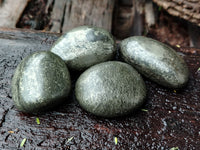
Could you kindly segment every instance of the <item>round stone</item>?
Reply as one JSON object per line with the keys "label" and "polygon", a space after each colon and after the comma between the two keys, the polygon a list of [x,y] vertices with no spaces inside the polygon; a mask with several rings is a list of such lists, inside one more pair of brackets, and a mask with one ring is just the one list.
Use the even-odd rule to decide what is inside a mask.
{"label": "round stone", "polygon": [[79,78],[76,83],[75,88],[75,92],[76,98],[82,108],[91,113],[98,116],[105,117],[115,117],[125,115],[130,113],[143,104],[146,94],[146,89],[145,84],[143,80],[136,70],[131,66],[125,63],[120,62],[116,61],[110,61],[101,63],[91,67],[84,72]]}
{"label": "round stone", "polygon": [[17,108],[21,111],[29,113],[36,113],[41,111],[50,109],[60,104],[61,103],[66,101],[71,87],[70,75],[66,66],[63,60],[58,56],[50,52],[36,52],[29,56],[24,59],[18,66],[13,77],[11,86],[12,90],[12,97],[14,101]]}
{"label": "round stone", "polygon": [[162,43],[152,39],[140,36],[134,36],[136,37],[131,37],[126,39],[121,42],[120,47],[120,51],[121,55],[124,60],[125,61],[130,64],[135,68],[142,74],[148,78],[166,87],[173,88],[179,88],[183,86],[187,83],[189,75],[189,71],[187,66],[183,59],[177,54],[177,52],[170,47]]}
{"label": "round stone", "polygon": [[111,34],[105,30],[101,28],[86,26],[82,26],[73,29],[59,38],[52,47],[50,51],[60,56],[65,62],[70,69],[81,71],[86,69],[87,68],[96,64],[110,60],[114,57],[115,53],[115,43],[113,38]]}

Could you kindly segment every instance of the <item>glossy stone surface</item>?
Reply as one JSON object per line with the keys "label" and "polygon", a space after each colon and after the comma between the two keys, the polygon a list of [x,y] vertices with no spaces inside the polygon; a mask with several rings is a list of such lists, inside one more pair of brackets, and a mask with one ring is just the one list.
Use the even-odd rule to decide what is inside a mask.
{"label": "glossy stone surface", "polygon": [[187,83],[189,75],[188,67],[187,66],[183,59],[177,54],[175,50],[164,44],[153,39],[140,36],[134,36],[136,37],[131,37],[126,39],[121,42],[120,47],[120,52],[122,57],[126,62],[130,64],[135,68],[142,74],[148,78],[154,81],[163,86],[171,88],[179,88],[183,86]]}
{"label": "glossy stone surface", "polygon": [[71,88],[71,84],[70,75],[66,66],[66,65],[62,59],[56,55],[50,52],[36,52],[25,58],[18,66],[13,77],[12,82],[12,97],[18,110],[25,112],[32,113],[38,112],[52,108],[61,103],[67,101],[67,97]]}
{"label": "glossy stone surface", "polygon": [[115,117],[125,115],[130,113],[141,105],[144,101],[146,94],[146,88],[143,80],[136,70],[128,64],[116,61],[110,61],[108,62],[100,63],[88,69],[81,75],[77,81],[75,88],[75,94],[78,101],[82,108],[91,113],[98,116],[105,117]]}
{"label": "glossy stone surface", "polygon": [[81,26],[73,29],[59,38],[52,47],[50,51],[60,56],[65,62],[69,68],[80,71],[85,69],[91,66],[105,61],[110,60],[114,57],[115,51],[115,43],[113,38],[112,35],[105,30],[101,28],[85,26]]}

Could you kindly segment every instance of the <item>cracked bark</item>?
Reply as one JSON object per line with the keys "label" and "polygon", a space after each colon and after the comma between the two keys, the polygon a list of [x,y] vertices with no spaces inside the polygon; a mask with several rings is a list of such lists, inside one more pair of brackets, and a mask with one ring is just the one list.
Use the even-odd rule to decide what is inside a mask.
{"label": "cracked bark", "polygon": [[156,3],[160,6],[161,6],[170,14],[174,16],[176,16],[186,20],[199,26],[200,26],[200,1],[198,0],[152,0]]}
{"label": "cracked bark", "polygon": [[112,22],[112,18],[115,1],[116,0],[100,0],[102,1],[96,0],[66,0],[60,0],[58,1],[54,0],[53,10],[52,13],[51,18],[52,26],[51,31],[54,32],[66,32],[75,27],[83,25],[92,25],[96,26],[101,27],[109,31],[111,31]]}
{"label": "cracked bark", "polygon": [[7,110],[9,109],[5,110],[1,108],[0,109],[0,129],[5,121],[6,115],[7,114],[9,110]]}
{"label": "cracked bark", "polygon": [[0,21],[1,19],[0,23],[0,27],[8,27],[12,28],[16,27],[16,25],[18,21],[20,18],[20,17],[28,3],[28,0],[18,0],[14,2],[16,3],[13,3],[13,0],[1,0],[0,3]]}
{"label": "cracked bark", "polygon": [[[47,112],[38,116],[30,115],[19,112],[13,105],[12,99],[8,97],[11,78],[14,71],[22,59],[35,51],[48,50],[60,35],[42,32],[20,30],[0,29],[0,83],[0,120],[5,120],[1,122],[0,135],[0,149],[17,149],[23,138],[27,139],[23,149],[103,149],[138,149],[138,145],[142,149],[165,149],[169,149],[175,146],[179,147],[183,147],[187,149],[199,149],[200,144],[198,132],[200,128],[199,119],[199,113],[200,107],[199,103],[200,93],[200,70],[198,72],[200,55],[200,49],[188,48],[181,48],[176,51],[181,52],[190,70],[190,78],[186,87],[176,91],[164,88],[144,78],[148,91],[148,96],[144,108],[148,110],[147,112],[138,111],[122,118],[109,119],[99,118],[91,114],[84,111],[77,103],[72,94],[69,98],[70,102],[53,111]],[[117,145],[114,145],[113,137],[118,137],[119,141]],[[40,118],[40,126],[36,122],[36,116]],[[69,142],[64,142],[71,137],[75,137]],[[8,133],[8,131],[14,131],[14,133]],[[77,76],[77,74],[72,74],[72,76]],[[4,110],[9,110],[6,114]]]}

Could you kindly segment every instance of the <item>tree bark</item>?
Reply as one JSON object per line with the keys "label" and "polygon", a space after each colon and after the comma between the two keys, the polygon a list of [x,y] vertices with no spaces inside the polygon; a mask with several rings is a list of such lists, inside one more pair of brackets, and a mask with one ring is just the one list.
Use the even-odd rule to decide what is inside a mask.
{"label": "tree bark", "polygon": [[62,3],[59,1],[54,0],[54,5],[53,12],[51,16],[52,26],[53,24],[51,31],[58,32],[66,32],[75,27],[83,25],[91,25],[104,28],[105,29],[109,31],[111,31],[112,23],[112,19],[115,1],[115,0],[67,0],[62,0]]}
{"label": "tree bark", "polygon": [[[74,150],[78,149],[117,149],[121,150],[136,149],[170,149],[173,147],[183,147],[186,149],[199,149],[200,146],[199,133],[200,126],[199,121],[199,115],[200,106],[199,102],[200,94],[200,72],[199,67],[200,49],[186,48],[177,49],[178,52],[181,52],[190,70],[190,78],[188,84],[183,89],[173,90],[164,88],[144,78],[148,90],[146,103],[142,106],[143,110],[138,110],[128,116],[110,119],[97,117],[85,111],[80,107],[72,93],[67,99],[68,103],[63,104],[60,108],[38,115],[30,115],[19,112],[15,107],[12,98],[10,87],[13,74],[17,66],[21,61],[25,57],[36,51],[48,50],[60,35],[51,33],[21,30],[0,29],[0,104],[0,149],[36,149],[40,150],[45,149],[70,149]],[[23,147],[20,147],[20,143],[25,137],[27,140]],[[71,71],[71,78],[80,74],[75,74]],[[36,121],[37,116],[41,123],[38,125]],[[118,142],[115,141],[116,137]]]}
{"label": "tree bark", "polygon": [[123,2],[119,0],[116,5],[117,5],[117,7],[114,16],[115,16],[113,26],[113,34],[119,38],[120,39],[121,39],[134,35],[142,35],[142,34],[144,30],[144,19],[145,15],[144,10],[145,4],[145,0],[127,0]]}
{"label": "tree bark", "polygon": [[6,0],[2,1],[0,1],[0,6],[1,4],[1,2],[3,2],[1,7],[0,8],[0,27],[6,27],[15,28],[17,23],[23,12],[28,3],[29,0],[18,0],[14,2],[12,1],[14,0]]}
{"label": "tree bark", "polygon": [[200,26],[200,1],[198,0],[152,0],[160,6],[164,8],[168,13],[174,16],[176,16],[182,18],[199,26]]}

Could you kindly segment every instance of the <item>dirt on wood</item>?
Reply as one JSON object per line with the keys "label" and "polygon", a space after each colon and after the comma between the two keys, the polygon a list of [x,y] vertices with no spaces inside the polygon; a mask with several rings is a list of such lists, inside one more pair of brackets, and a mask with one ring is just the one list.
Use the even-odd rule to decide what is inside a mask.
{"label": "dirt on wood", "polygon": [[[84,111],[75,100],[73,92],[69,98],[67,103],[57,109],[38,115],[30,115],[19,112],[15,107],[12,98],[10,87],[11,81],[14,71],[21,60],[28,55],[35,51],[48,50],[60,35],[48,33],[2,29],[0,33],[0,91],[0,149],[36,149],[40,150],[47,149],[114,149],[169,149],[173,147],[178,147],[183,150],[192,149],[198,149],[200,146],[199,133],[200,125],[200,112],[199,114],[200,107],[199,103],[200,95],[200,49],[188,48],[177,48],[177,50],[185,60],[189,68],[190,72],[189,82],[186,87],[178,90],[164,88],[144,78],[148,91],[146,102],[141,109],[128,116],[122,118],[106,119],[97,117]],[[72,78],[75,79],[80,75],[76,73],[71,73]],[[26,142],[20,148],[21,142],[26,138]],[[36,119],[39,118],[40,125]]]}
{"label": "dirt on wood", "polygon": [[[152,37],[156,39],[165,43],[167,43],[173,46],[179,45],[182,46],[189,46],[190,44],[187,22],[181,19],[172,16],[162,9],[160,11],[158,6],[154,8],[159,10],[157,14],[156,19],[156,24],[152,27],[150,28],[146,26],[144,26],[144,32],[142,29],[142,35]],[[58,22],[58,27],[52,30],[52,31],[56,32],[57,28],[59,28],[58,34],[59,33],[63,31],[60,28],[60,27],[62,23],[62,19],[63,17],[58,18],[57,22],[57,24],[54,17],[54,25],[52,25],[51,14],[53,11],[53,5],[55,5],[55,2],[46,0],[30,0],[30,1],[21,18],[17,25],[17,27],[29,29],[36,29],[40,30],[47,31],[51,30],[52,27],[57,26]],[[131,16],[132,12],[132,5],[134,4],[129,2],[131,1],[125,1],[122,3],[121,1],[119,4],[121,8],[119,8],[123,16],[118,16],[121,18],[116,19],[116,17],[113,17],[114,21],[113,22],[112,31],[116,39],[123,39],[129,36],[133,35],[133,34],[130,28],[132,27]],[[66,30],[69,30],[70,27],[65,25]],[[125,17],[123,20],[119,20],[123,18],[121,17]],[[130,16],[130,18],[126,18],[129,16]],[[109,18],[112,19],[112,17]]]}
{"label": "dirt on wood", "polygon": [[[142,149],[169,149],[175,147],[185,150],[190,149],[198,149],[200,146],[200,123],[199,103],[200,97],[200,49],[191,48],[187,48],[190,44],[187,22],[183,20],[171,16],[161,8],[155,7],[158,12],[156,18],[156,24],[150,27],[144,26],[144,31],[142,31],[142,35],[148,36],[167,44],[172,45],[185,60],[190,70],[190,77],[187,86],[179,90],[167,89],[156,84],[144,78],[148,91],[146,102],[141,109],[126,117],[110,119],[99,118],[84,111],[77,102],[72,92],[66,104],[50,112],[38,115],[30,115],[19,112],[15,107],[12,98],[10,87],[11,81],[14,71],[19,63],[23,58],[36,51],[48,50],[61,34],[56,34],[45,32],[50,30],[52,26],[51,16],[51,12],[53,12],[54,0],[30,0],[17,26],[21,28],[43,30],[42,32],[21,30],[0,29],[0,124],[0,149],[71,149]],[[116,39],[123,39],[133,34],[128,32],[122,37],[120,32],[116,32],[112,31]],[[126,0],[120,3],[128,8],[132,7],[130,0]],[[73,84],[80,73],[74,72],[71,75],[73,79]],[[24,138],[26,141],[22,147],[19,146]],[[36,118],[39,118],[40,124],[37,123]],[[127,15],[126,11],[122,10],[125,15]],[[118,28],[114,24],[112,28]],[[127,30],[124,28],[120,30]]]}

